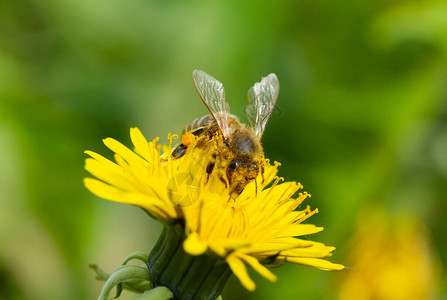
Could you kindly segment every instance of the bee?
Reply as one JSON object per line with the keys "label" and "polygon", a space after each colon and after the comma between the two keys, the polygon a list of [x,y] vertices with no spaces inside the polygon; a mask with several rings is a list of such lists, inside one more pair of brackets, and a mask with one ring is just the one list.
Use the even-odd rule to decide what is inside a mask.
{"label": "bee", "polygon": [[226,102],[223,84],[204,71],[194,70],[193,75],[194,85],[200,97],[210,113],[193,121],[184,128],[181,134],[182,142],[173,151],[171,155],[172,159],[179,159],[185,154],[192,138],[199,138],[196,147],[205,148],[213,147],[216,149],[206,167],[208,178],[214,170],[219,169],[219,178],[230,190],[230,194],[237,195],[243,191],[246,185],[256,179],[258,175],[264,173],[265,158],[261,144],[261,139],[268,121],[275,107],[279,91],[279,83],[276,75],[272,73],[256,83],[248,90],[248,97],[249,103],[246,108],[246,113],[250,126],[243,125],[236,116],[230,114],[229,107]]}

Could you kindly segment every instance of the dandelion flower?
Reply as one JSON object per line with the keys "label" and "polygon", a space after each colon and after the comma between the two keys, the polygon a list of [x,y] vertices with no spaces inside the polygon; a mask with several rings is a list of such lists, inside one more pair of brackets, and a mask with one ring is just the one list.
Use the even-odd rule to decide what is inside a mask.
{"label": "dandelion flower", "polygon": [[439,287],[440,271],[438,267],[439,261],[432,248],[426,227],[416,217],[409,215],[390,217],[383,208],[367,208],[359,216],[357,228],[352,240],[352,251],[347,259],[352,269],[340,275],[339,288],[339,299],[344,300],[362,299],[367,300],[378,299],[393,300],[416,299],[438,299],[439,293]]}
{"label": "dandelion flower", "polygon": [[301,191],[302,184],[294,182],[284,182],[277,174],[279,163],[270,164],[266,159],[264,172],[246,186],[242,192],[235,197],[215,173],[207,174],[205,159],[214,150],[196,147],[198,139],[192,139],[185,155],[178,159],[171,159],[173,136],[169,135],[169,145],[160,145],[158,137],[149,143],[138,128],[131,128],[130,134],[134,149],[130,149],[112,138],[105,139],[104,144],[114,152],[115,163],[92,151],[85,151],[91,157],[86,159],[85,167],[95,178],[85,178],[84,184],[92,193],[104,199],[138,206],[164,225],[164,231],[149,256],[147,264],[153,286],[167,286],[179,299],[214,299],[219,296],[229,276],[234,273],[245,288],[251,291],[255,289],[255,284],[248,274],[247,265],[271,282],[277,278],[267,267],[278,265],[286,262],[310,266],[325,270],[342,270],[344,266],[323,260],[331,255],[335,248],[321,243],[298,238],[323,231],[322,227],[303,223],[319,210],[301,206],[302,202],[311,195]]}

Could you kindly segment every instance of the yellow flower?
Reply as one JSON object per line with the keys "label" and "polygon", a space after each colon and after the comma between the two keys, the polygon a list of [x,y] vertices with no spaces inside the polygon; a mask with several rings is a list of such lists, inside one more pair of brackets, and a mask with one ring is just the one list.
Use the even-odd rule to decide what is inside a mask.
{"label": "yellow flower", "polygon": [[344,266],[321,259],[330,256],[334,248],[314,241],[296,238],[323,231],[322,227],[302,223],[317,211],[307,207],[301,210],[300,205],[310,195],[304,192],[292,197],[303,187],[297,182],[284,182],[276,176],[279,163],[271,165],[266,161],[265,170],[256,180],[248,184],[242,193],[236,197],[231,196],[229,190],[214,171],[208,176],[206,169],[208,159],[216,149],[203,149],[196,146],[196,140],[192,141],[183,157],[174,160],[170,158],[173,136],[169,136],[170,142],[168,146],[158,145],[158,138],[148,143],[137,127],[130,130],[134,152],[114,139],[108,138],[104,140],[104,144],[115,153],[115,163],[94,152],[85,151],[91,158],[86,159],[86,170],[98,179],[86,178],[83,183],[94,194],[105,199],[139,206],[166,226],[179,226],[183,232],[183,249],[191,256],[213,255],[223,259],[247,290],[255,290],[255,284],[249,276],[246,267],[250,266],[268,280],[275,281],[277,277],[264,266],[284,262],[289,262],[311,266],[325,270],[342,270]]}
{"label": "yellow flower", "polygon": [[437,287],[439,280],[439,272],[436,258],[433,254],[428,238],[426,229],[421,223],[410,216],[402,216],[398,218],[390,218],[383,210],[371,208],[360,214],[357,229],[352,241],[353,247],[348,262],[352,269],[343,273],[340,279],[339,299],[344,300],[358,299],[365,300],[379,299],[390,300],[423,299],[436,299]]}

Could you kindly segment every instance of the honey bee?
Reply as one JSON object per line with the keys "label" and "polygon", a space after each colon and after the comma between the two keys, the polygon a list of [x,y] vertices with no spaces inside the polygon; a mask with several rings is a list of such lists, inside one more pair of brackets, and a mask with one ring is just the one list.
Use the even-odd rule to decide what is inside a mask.
{"label": "honey bee", "polygon": [[237,117],[229,113],[229,107],[225,100],[225,91],[222,83],[203,71],[193,70],[193,81],[196,89],[203,102],[208,109],[210,114],[196,119],[186,126],[181,134],[182,142],[173,151],[171,155],[173,160],[180,158],[185,154],[192,137],[199,139],[196,147],[206,148],[211,146],[218,150],[214,153],[206,167],[208,177],[217,169],[221,170],[219,178],[230,190],[230,194],[237,195],[243,191],[246,185],[256,179],[259,174],[263,174],[265,161],[263,150],[260,142],[267,123],[275,107],[279,91],[279,84],[276,74],[271,74],[262,78],[261,82],[257,82],[248,92],[249,103],[245,110],[250,126],[243,125]]}

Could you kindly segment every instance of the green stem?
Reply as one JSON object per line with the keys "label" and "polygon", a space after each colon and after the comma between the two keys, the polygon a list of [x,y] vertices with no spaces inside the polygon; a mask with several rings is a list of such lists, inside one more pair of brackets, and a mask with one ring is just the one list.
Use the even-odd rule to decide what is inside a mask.
{"label": "green stem", "polygon": [[183,248],[183,242],[185,238],[182,227],[177,225],[165,227],[156,245],[150,254],[147,263],[151,278],[152,287],[164,286],[170,289],[174,294],[176,299],[189,300],[214,300],[220,295],[229,277],[232,273],[225,261],[221,258],[212,253],[208,253],[197,256],[193,256],[185,252]]}

